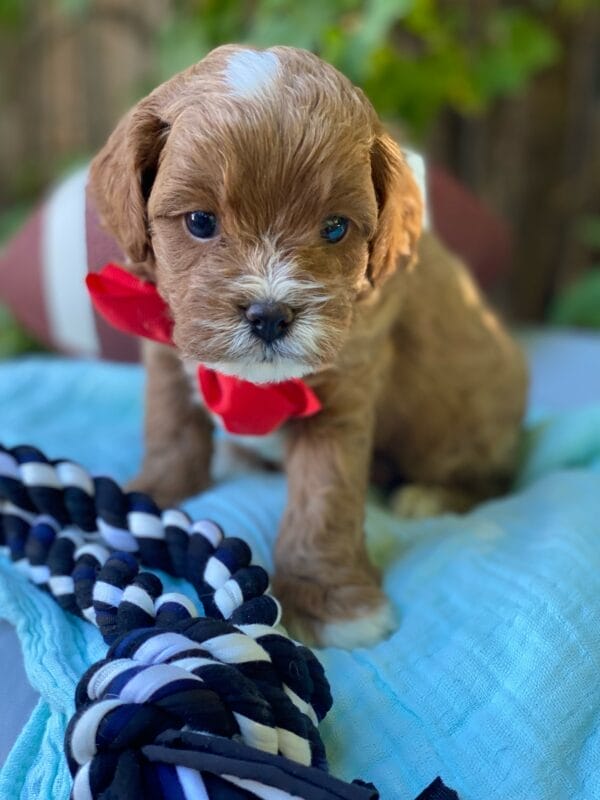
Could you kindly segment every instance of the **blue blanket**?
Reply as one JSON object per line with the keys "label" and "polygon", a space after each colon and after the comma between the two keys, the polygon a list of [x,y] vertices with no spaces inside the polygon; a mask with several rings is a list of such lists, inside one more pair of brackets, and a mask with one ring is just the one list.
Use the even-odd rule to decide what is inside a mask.
{"label": "blue blanket", "polygon": [[[600,790],[600,404],[533,418],[517,490],[509,498],[485,504],[467,516],[448,516],[417,522],[398,521],[373,504],[369,509],[367,523],[370,553],[383,572],[385,585],[400,620],[393,638],[371,649],[319,651],[334,692],[334,708],[322,727],[334,775],[374,781],[384,800],[412,798],[438,774],[466,800],[595,800]],[[33,443],[52,457],[65,456],[81,461],[87,468],[125,480],[136,472],[141,453],[141,395],[143,378],[139,368],[51,359],[35,359],[0,364],[0,440],[6,445]],[[2,556],[0,560],[0,616],[17,626],[29,681],[40,692],[40,700],[0,774],[0,798],[68,798],[70,780],[62,754],[63,729],[73,710],[73,691],[80,675],[105,649],[95,629],[62,613],[48,597],[32,588]],[[259,562],[271,567],[271,547],[285,500],[285,480],[273,475],[247,475],[229,479],[187,505],[192,515],[214,517],[229,534],[245,537]]]}

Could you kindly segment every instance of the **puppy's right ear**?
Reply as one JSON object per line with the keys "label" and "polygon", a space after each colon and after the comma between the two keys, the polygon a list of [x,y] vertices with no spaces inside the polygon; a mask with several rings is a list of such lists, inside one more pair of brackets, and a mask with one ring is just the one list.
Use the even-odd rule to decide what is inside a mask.
{"label": "puppy's right ear", "polygon": [[150,269],[154,263],[147,218],[147,203],[157,171],[159,156],[168,135],[169,125],[160,118],[156,96],[151,95],[136,106],[122,119],[104,147],[92,161],[88,187],[103,225],[114,237],[133,264],[146,264]]}
{"label": "puppy's right ear", "polygon": [[390,135],[380,130],[374,140],[371,150],[371,162],[372,178],[379,208],[379,215],[376,233],[371,243],[368,273],[368,278],[373,286],[381,285],[400,265],[406,267],[414,258],[418,241],[421,233],[423,212],[423,200],[413,175],[400,149]]}

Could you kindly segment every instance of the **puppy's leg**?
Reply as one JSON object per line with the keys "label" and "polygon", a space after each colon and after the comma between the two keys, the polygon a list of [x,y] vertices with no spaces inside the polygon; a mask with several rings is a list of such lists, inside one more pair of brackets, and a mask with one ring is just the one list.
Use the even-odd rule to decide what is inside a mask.
{"label": "puppy's leg", "polygon": [[284,607],[284,622],[293,634],[307,642],[344,647],[372,644],[392,631],[393,619],[387,600],[380,589],[376,572],[369,562],[363,532],[364,508],[371,450],[373,417],[364,398],[355,398],[357,411],[350,396],[346,414],[325,410],[316,417],[298,424],[292,432],[286,467],[288,474],[288,506],[284,516],[275,550],[276,572],[274,588]]}
{"label": "puppy's leg", "polygon": [[212,452],[212,424],[205,411],[194,398],[190,381],[174,349],[158,344],[149,342],[144,344],[144,358],[147,374],[145,401],[145,453],[141,473],[127,488],[150,493],[159,505],[166,506],[174,504],[206,487],[210,479],[210,463]]}
{"label": "puppy's leg", "polygon": [[397,475],[409,484],[400,489],[392,500],[392,507],[402,516],[415,518],[446,512],[464,512],[477,503],[507,491],[518,462],[521,428],[527,398],[527,366],[520,348],[488,305],[463,264],[431,237],[425,235],[420,246],[420,261],[413,271],[406,275],[404,302],[392,333],[394,359],[379,400],[376,446],[397,469]]}

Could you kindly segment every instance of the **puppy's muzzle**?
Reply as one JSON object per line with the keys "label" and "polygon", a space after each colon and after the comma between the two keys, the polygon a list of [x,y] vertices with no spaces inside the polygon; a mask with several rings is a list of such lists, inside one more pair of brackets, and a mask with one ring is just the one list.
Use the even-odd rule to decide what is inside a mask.
{"label": "puppy's muzzle", "polygon": [[294,313],[291,307],[284,303],[278,302],[257,302],[250,305],[244,312],[254,335],[269,344],[282,337],[286,334],[294,318]]}

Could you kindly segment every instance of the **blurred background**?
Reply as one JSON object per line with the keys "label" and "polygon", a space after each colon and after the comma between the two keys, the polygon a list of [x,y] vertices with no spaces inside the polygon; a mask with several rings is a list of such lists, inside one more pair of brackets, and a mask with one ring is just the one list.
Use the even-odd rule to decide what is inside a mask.
{"label": "blurred background", "polygon": [[[310,49],[338,67],[364,89],[381,115],[434,163],[441,165],[486,203],[511,229],[513,257],[495,292],[508,316],[519,322],[551,321],[600,328],[600,4],[598,0],[527,0],[521,3],[485,0],[155,0],[0,0],[0,240],[15,230],[43,191],[69,167],[84,161],[101,146],[124,110],[158,83],[202,57],[211,48],[225,42],[245,42],[260,46],[285,43]],[[4,309],[0,313],[0,355],[34,347]]]}

